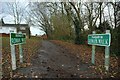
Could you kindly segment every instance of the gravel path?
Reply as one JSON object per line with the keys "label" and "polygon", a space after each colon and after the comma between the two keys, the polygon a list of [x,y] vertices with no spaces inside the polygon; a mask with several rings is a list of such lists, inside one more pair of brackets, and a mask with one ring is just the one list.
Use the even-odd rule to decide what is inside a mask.
{"label": "gravel path", "polygon": [[35,55],[31,61],[31,64],[33,65],[24,68],[20,68],[15,71],[14,77],[18,78],[22,77],[33,78],[74,78],[72,77],[77,78],[96,78],[101,77],[93,72],[94,70],[95,69],[91,68],[91,64],[87,63],[82,63],[80,59],[81,58],[78,58],[74,55],[70,54],[69,50],[67,50],[63,48],[60,46],[56,45],[49,41],[42,41],[42,46],[39,50],[37,54]]}

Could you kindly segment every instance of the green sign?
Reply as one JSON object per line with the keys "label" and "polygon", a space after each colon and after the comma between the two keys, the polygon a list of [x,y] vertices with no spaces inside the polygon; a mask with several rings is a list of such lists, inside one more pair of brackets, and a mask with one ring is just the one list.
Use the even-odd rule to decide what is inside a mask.
{"label": "green sign", "polygon": [[88,44],[102,46],[110,46],[111,39],[111,35],[109,33],[107,34],[92,34],[88,35]]}
{"label": "green sign", "polygon": [[26,36],[24,34],[18,33],[10,33],[10,44],[13,45],[24,44],[26,40]]}

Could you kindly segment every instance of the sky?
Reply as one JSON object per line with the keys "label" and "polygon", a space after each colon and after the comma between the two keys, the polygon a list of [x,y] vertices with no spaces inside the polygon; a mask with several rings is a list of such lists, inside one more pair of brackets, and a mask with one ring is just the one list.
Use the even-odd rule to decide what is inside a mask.
{"label": "sky", "polygon": [[[14,24],[14,17],[12,16],[8,13],[6,12],[10,10],[8,10],[8,6],[6,6],[6,4],[4,2],[0,2],[0,20],[2,17],[5,23]],[[46,34],[44,32],[37,28],[37,26],[30,26],[30,30],[32,35],[37,35],[35,34],[40,35]],[[22,19],[21,24],[25,24],[25,20],[23,20]],[[26,4],[21,4],[24,5]]]}
{"label": "sky", "polygon": [[[10,15],[6,14],[0,14],[0,20],[4,15],[4,19],[3,17],[5,23],[14,24],[13,20],[15,19]],[[35,26],[31,26],[30,29],[32,35],[37,35],[35,34],[39,35],[43,35],[44,33],[44,32],[40,30],[40,29]],[[23,22],[22,20],[21,24],[25,24],[24,20]]]}
{"label": "sky", "polygon": [[[25,1],[34,2],[62,2],[60,1],[65,2],[69,1],[74,2],[72,1],[76,2],[78,1],[87,2],[107,2],[116,1],[120,1],[118,0],[18,0],[21,2]],[[15,0],[0,0],[0,2],[13,2],[17,0]]]}
{"label": "sky", "polygon": [[[14,18],[12,16],[7,13],[4,12],[8,11],[8,6],[6,6],[6,4],[4,2],[14,2],[15,0],[0,0],[0,19],[3,17],[5,23],[15,23],[13,22]],[[37,34],[37,35],[43,35],[44,34],[44,32],[37,28],[36,28],[36,26],[32,26],[30,27],[31,33],[32,35],[36,35]],[[46,1],[49,2],[49,1],[53,2],[52,1],[58,1],[58,0],[49,0],[49,1],[48,0],[18,0],[23,3],[21,5],[24,6],[27,5],[29,1],[34,2],[38,1],[38,2],[42,2],[42,1],[44,2]],[[21,23],[25,23],[24,19]],[[104,12],[109,13],[107,12],[107,8],[105,9],[106,11]],[[95,0],[88,0],[88,1],[95,1]],[[110,1],[110,0],[104,0],[104,1]],[[73,0],[73,1],[77,1],[77,0]],[[111,1],[114,1],[114,0],[111,0]],[[99,23],[99,21],[96,22]],[[97,0],[98,2],[99,0]],[[86,28],[87,26],[85,26]],[[118,0],[115,0],[118,1]],[[101,1],[101,0],[100,0]],[[112,13],[112,12],[111,12]]]}

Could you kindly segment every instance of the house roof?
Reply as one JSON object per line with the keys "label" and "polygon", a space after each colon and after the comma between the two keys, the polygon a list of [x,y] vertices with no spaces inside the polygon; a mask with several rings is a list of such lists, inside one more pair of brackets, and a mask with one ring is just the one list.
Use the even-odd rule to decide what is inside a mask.
{"label": "house roof", "polygon": [[27,24],[12,24],[4,23],[3,19],[1,19],[0,22],[0,26],[5,27],[29,27],[29,25]]}
{"label": "house roof", "polygon": [[5,27],[3,26],[8,27],[22,27],[20,26],[25,27],[29,27],[28,24],[2,24],[2,27]]}

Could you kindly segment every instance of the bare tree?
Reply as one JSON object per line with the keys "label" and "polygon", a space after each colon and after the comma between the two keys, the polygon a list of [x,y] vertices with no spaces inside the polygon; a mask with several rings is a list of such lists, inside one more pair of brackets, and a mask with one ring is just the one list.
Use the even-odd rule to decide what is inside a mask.
{"label": "bare tree", "polygon": [[75,34],[76,38],[75,36],[75,43],[77,44],[81,44],[84,42],[80,39],[82,39],[82,33],[81,35],[82,31],[83,29],[84,31],[84,23],[83,23],[80,11],[81,7],[80,9],[81,5],[81,2],[75,2],[77,3],[72,2],[66,3],[64,1],[63,5],[64,3],[64,7],[69,19],[71,19],[72,20],[74,24]]}
{"label": "bare tree", "polygon": [[118,27],[117,26],[117,14],[118,10],[117,12],[118,6],[118,2],[109,2],[109,5],[110,3],[113,7],[114,15],[114,26],[115,24],[114,28]]}
{"label": "bare tree", "polygon": [[88,27],[91,33],[94,29],[95,30],[96,23],[99,18],[100,20],[99,19],[100,23],[99,25],[101,25],[102,21],[102,14],[104,16],[103,12],[105,7],[106,7],[106,4],[103,5],[105,6],[102,6],[103,2],[98,3],[94,2],[92,3],[84,3],[84,7],[85,6],[87,10],[85,10],[86,14],[83,16],[85,16],[85,20],[87,21],[85,21],[88,25]]}
{"label": "bare tree", "polygon": [[42,3],[31,3],[31,8],[30,6],[31,10],[31,18],[33,19],[31,19],[34,24],[32,25],[35,25],[39,27],[40,29],[41,30],[45,32],[48,37],[49,37],[52,31],[52,29],[50,23],[50,14],[48,9],[48,5],[46,4],[49,4],[44,2]]}
{"label": "bare tree", "polygon": [[7,13],[14,17],[14,23],[16,24],[20,24],[24,17],[24,14],[26,10],[25,10],[27,6],[28,5],[24,6],[26,5],[23,6],[22,2],[20,2],[15,0],[15,2],[6,2],[8,9]]}

